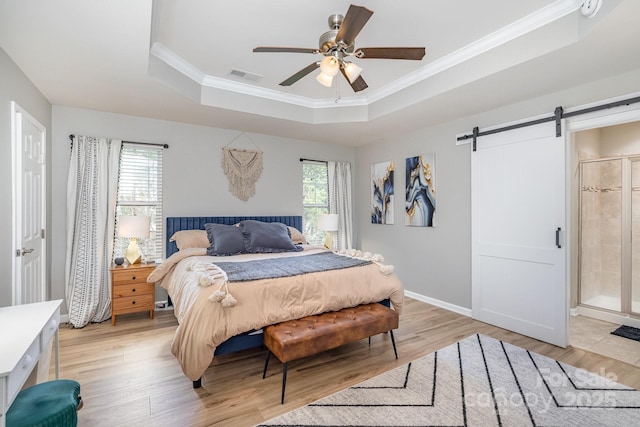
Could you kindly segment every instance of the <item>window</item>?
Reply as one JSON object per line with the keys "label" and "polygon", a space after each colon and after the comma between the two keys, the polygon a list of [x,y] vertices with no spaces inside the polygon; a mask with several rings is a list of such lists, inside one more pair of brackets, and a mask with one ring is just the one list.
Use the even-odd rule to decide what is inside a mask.
{"label": "window", "polygon": [[308,242],[312,244],[322,244],[326,233],[317,229],[317,225],[318,215],[328,213],[329,209],[328,169],[326,162],[303,161],[303,210],[302,231]]}
{"label": "window", "polygon": [[162,168],[163,148],[159,147],[128,143],[124,143],[120,154],[120,167],[118,187],[118,196],[116,208],[116,235],[114,239],[114,257],[123,256],[129,243],[129,238],[121,238],[117,236],[117,218],[122,215],[145,215],[151,218],[150,239],[137,239],[144,258],[148,260],[162,259],[163,234],[162,195]]}

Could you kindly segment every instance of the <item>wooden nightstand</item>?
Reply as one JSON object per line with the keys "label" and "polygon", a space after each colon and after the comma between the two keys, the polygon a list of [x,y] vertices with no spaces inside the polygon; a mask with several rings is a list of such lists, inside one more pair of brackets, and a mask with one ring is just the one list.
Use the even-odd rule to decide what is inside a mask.
{"label": "wooden nightstand", "polygon": [[146,282],[147,278],[155,268],[156,264],[144,264],[124,265],[118,266],[114,265],[111,267],[112,291],[111,311],[112,315],[112,325],[116,325],[116,316],[121,314],[138,312],[143,311],[149,311],[150,319],[153,319],[154,312],[155,284]]}

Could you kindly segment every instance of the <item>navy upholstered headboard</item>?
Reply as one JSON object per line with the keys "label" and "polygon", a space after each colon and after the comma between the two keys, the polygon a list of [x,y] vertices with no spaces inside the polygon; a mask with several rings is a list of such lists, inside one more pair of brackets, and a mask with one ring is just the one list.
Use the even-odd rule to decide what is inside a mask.
{"label": "navy upholstered headboard", "polygon": [[204,230],[205,223],[213,223],[229,225],[233,225],[243,220],[257,220],[267,222],[280,222],[298,229],[302,231],[302,216],[220,216],[216,217],[166,217],[166,257],[169,257],[178,250],[175,242],[168,241],[174,233],[181,230],[189,230],[200,229]]}

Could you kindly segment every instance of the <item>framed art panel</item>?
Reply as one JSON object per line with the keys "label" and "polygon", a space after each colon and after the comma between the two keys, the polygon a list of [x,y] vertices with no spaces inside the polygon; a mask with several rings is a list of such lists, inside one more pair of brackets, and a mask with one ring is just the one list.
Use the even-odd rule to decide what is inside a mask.
{"label": "framed art panel", "polygon": [[406,158],[405,203],[405,225],[414,226],[433,227],[436,208],[435,165],[435,153],[427,154]]}
{"label": "framed art panel", "polygon": [[371,201],[372,205],[371,214],[371,222],[374,224],[394,224],[394,163],[391,161],[376,163],[371,165],[371,180],[372,190]]}

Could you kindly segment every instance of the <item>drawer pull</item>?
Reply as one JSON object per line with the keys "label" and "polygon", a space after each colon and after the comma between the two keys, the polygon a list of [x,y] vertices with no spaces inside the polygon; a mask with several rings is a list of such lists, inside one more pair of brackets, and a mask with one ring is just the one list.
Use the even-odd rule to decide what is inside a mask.
{"label": "drawer pull", "polygon": [[136,303],[136,301],[132,301],[132,305],[135,305]]}
{"label": "drawer pull", "polygon": [[134,276],[133,275],[132,280],[136,280],[136,276]]}
{"label": "drawer pull", "polygon": [[136,289],[134,288],[133,287],[132,292],[136,292]]}
{"label": "drawer pull", "polygon": [[55,319],[51,319],[50,324],[50,329],[53,330],[57,329],[57,320]]}

